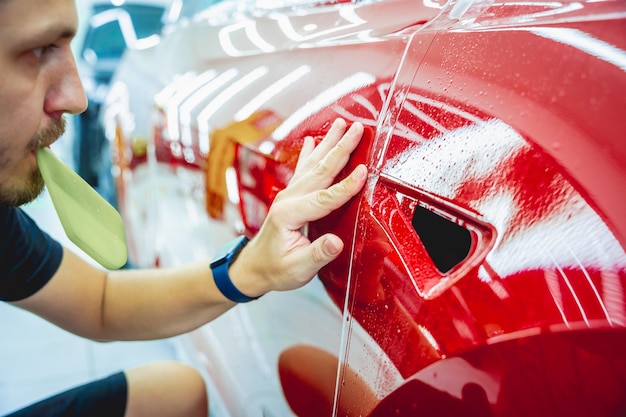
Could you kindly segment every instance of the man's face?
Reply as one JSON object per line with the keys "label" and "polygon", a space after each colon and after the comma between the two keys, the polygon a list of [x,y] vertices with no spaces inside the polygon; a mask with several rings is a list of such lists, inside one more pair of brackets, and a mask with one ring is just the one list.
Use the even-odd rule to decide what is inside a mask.
{"label": "man's face", "polygon": [[0,0],[0,88],[0,204],[18,206],[34,199],[42,191],[43,183],[36,162],[36,150],[40,147],[48,146],[61,136],[65,127],[63,115],[67,113],[77,114],[86,109],[86,98],[77,71],[70,43],[77,29],[77,16],[74,0]]}

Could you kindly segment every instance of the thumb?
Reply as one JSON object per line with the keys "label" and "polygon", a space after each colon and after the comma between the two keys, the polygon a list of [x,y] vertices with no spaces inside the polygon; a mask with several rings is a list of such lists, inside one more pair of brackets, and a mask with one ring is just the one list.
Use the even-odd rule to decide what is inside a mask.
{"label": "thumb", "polygon": [[342,251],[344,246],[343,242],[338,236],[331,234],[326,234],[317,239],[311,246],[311,261],[318,270],[337,258]]}
{"label": "thumb", "polygon": [[298,262],[298,272],[294,270],[298,284],[292,288],[300,287],[308,282],[325,266],[337,258],[343,249],[344,245],[341,239],[335,235],[328,234],[322,236],[310,243],[307,247],[300,250],[298,256],[303,262]]}

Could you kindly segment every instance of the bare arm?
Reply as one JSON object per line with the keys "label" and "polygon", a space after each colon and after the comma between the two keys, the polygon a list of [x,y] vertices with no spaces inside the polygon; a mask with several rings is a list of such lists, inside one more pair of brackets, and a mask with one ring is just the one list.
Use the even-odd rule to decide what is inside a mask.
{"label": "bare arm", "polygon": [[[72,332],[96,340],[129,340],[163,338],[187,332],[217,317],[236,304],[223,296],[214,283],[208,259],[182,268],[142,270],[103,271],[90,265],[68,250],[64,250],[62,265],[52,279],[41,291],[15,304],[39,315]],[[364,127],[355,123],[347,132],[344,120],[337,120],[321,143],[316,148],[310,139],[305,142],[294,177],[286,189],[279,193],[258,235],[246,246],[230,269],[230,276],[238,289],[249,296],[258,296],[268,292],[295,289],[309,282],[322,267],[337,257],[343,248],[343,242],[335,235],[325,235],[311,243],[300,231],[306,223],[322,218],[345,203],[360,191],[366,180],[366,168],[360,165],[343,181],[332,185],[334,178],[344,166],[361,139]]]}
{"label": "bare arm", "polygon": [[94,267],[69,250],[64,249],[63,261],[58,272],[44,288],[32,296],[15,304],[33,312],[73,333],[96,340],[134,340],[163,338],[189,331],[218,316],[236,304],[221,296],[213,281],[208,261],[179,268],[113,271],[109,272]]}

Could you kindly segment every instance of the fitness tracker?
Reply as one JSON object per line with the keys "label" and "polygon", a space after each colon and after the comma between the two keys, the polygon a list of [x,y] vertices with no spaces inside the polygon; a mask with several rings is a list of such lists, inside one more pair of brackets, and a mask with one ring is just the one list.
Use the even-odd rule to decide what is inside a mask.
{"label": "fitness tracker", "polygon": [[215,283],[224,296],[232,301],[239,303],[249,302],[258,298],[253,298],[246,295],[239,291],[232,282],[228,273],[229,267],[234,261],[245,246],[250,240],[245,236],[241,236],[225,244],[218,252],[215,258],[211,261],[210,265]]}

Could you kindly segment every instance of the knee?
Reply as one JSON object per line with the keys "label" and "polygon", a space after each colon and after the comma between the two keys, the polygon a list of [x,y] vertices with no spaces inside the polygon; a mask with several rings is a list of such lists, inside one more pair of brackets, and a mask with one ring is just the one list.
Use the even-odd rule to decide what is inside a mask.
{"label": "knee", "polygon": [[207,392],[204,380],[197,370],[191,367],[175,361],[163,361],[145,365],[126,371],[128,386],[128,398],[126,412],[126,417],[140,417],[144,416],[165,417],[191,416],[206,417],[208,413],[208,403]]}

